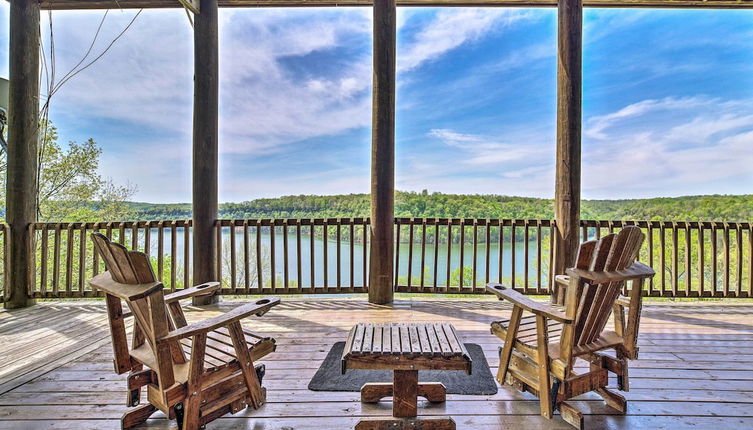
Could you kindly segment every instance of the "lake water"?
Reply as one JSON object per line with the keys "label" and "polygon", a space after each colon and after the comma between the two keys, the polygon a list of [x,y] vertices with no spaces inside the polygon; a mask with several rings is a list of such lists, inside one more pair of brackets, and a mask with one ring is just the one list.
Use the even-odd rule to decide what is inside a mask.
{"label": "lake water", "polygon": [[[368,262],[368,253],[364,254],[363,243],[353,243],[353,268],[350,267],[350,241],[337,242],[331,239],[326,241],[327,253],[327,273],[326,286],[338,286],[337,275],[338,246],[340,250],[340,285],[349,286],[352,275],[356,286],[364,285],[364,257]],[[312,252],[310,236],[301,234],[301,254],[300,281],[297,266],[298,259],[296,237],[293,231],[288,237],[288,278],[291,285],[312,286],[311,266]],[[448,244],[439,244],[435,274],[434,261],[435,244],[425,244],[424,285],[433,285],[433,278],[437,275],[437,285],[447,285]],[[325,286],[324,265],[324,253],[325,241],[320,238],[314,238],[313,250],[314,266],[314,286]],[[280,287],[284,274],[283,258],[285,251],[283,235],[278,231],[274,238],[275,271],[276,283]],[[263,282],[265,286],[270,282],[271,266],[271,235],[264,231],[261,235],[262,249]],[[244,263],[243,231],[237,229],[235,236],[237,281],[242,287],[244,276]],[[489,248],[489,280],[496,281],[500,280],[500,246],[495,241]],[[398,275],[402,286],[407,284],[410,247],[406,242],[399,245]],[[486,245],[480,242],[477,246],[476,269],[476,285],[483,285],[486,279]],[[223,277],[230,279],[230,231],[226,228],[222,235]],[[512,245],[507,241],[503,244],[502,279],[508,283],[512,276]],[[523,285],[525,244],[518,241],[515,245],[516,261],[516,285]],[[421,244],[413,244],[412,273],[413,285],[418,285],[422,269]],[[536,243],[532,240],[529,244],[529,286],[535,286],[537,279]],[[256,235],[252,231],[249,235],[249,266],[254,287],[256,284]],[[467,243],[464,247],[463,264],[465,268],[464,285],[470,285],[471,272],[473,264],[473,246]],[[450,253],[450,272],[456,271],[460,266],[460,244],[453,244]],[[176,256],[178,263],[182,267],[185,243],[183,232],[179,229],[177,233]],[[158,254],[157,229],[151,232],[151,256]],[[546,284],[546,274],[548,270],[548,249],[541,255],[545,270],[542,274],[542,283]],[[170,234],[165,234],[164,243],[165,256],[170,252]],[[451,285],[458,285],[458,272],[451,276]]]}

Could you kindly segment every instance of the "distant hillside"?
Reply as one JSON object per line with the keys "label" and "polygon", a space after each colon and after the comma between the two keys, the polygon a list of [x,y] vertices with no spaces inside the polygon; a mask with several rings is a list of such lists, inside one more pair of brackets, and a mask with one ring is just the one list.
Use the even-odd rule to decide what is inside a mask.
{"label": "distant hillside", "polygon": [[[582,219],[634,220],[675,220],[753,221],[753,195],[707,195],[664,198],[613,200],[586,200],[582,202]],[[396,217],[457,217],[480,218],[550,219],[553,215],[553,200],[547,199],[490,195],[467,195],[419,192],[396,192]],[[221,204],[220,209],[220,218],[312,218],[335,217],[365,217],[369,215],[369,196],[365,194],[323,196],[303,195]],[[190,203],[167,204],[133,203],[129,204],[135,219],[150,220],[191,218],[191,207]]]}

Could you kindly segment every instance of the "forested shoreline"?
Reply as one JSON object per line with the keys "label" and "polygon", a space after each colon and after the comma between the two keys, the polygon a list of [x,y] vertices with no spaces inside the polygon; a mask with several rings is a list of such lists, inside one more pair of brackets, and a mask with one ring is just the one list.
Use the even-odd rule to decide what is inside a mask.
{"label": "forested shoreline", "polygon": [[[753,220],[753,195],[702,195],[700,196],[664,197],[644,199],[602,200],[586,200],[582,202],[581,219],[616,220],[710,221],[745,222]],[[397,191],[395,211],[397,217],[487,218],[496,219],[550,219],[554,217],[552,200],[535,198],[495,195],[472,195]],[[369,217],[369,194],[348,194],[323,196],[301,195],[259,199],[237,203],[224,203],[220,205],[220,217],[224,219]],[[133,219],[146,220],[161,220],[191,218],[191,205],[187,203],[163,204],[128,202],[128,207]]]}

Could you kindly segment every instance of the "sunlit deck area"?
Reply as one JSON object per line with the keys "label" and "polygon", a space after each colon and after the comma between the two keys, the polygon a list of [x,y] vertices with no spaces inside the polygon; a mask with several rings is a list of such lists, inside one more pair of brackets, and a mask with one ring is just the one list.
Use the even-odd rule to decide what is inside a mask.
{"label": "sunlit deck area", "polygon": [[[618,429],[748,428],[752,426],[753,374],[749,364],[753,359],[753,305],[735,301],[679,302],[647,300],[644,307],[639,340],[640,358],[631,364],[628,414],[618,415],[592,393],[579,398],[577,402],[586,414],[586,427]],[[268,370],[263,382],[268,391],[268,403],[257,411],[245,410],[214,421],[210,428],[286,429],[350,429],[364,416],[391,415],[391,401],[362,405],[358,392],[313,392],[306,387],[332,344],[346,339],[348,330],[357,322],[451,322],[466,342],[480,344],[494,373],[498,364],[499,339],[489,333],[489,323],[510,313],[510,305],[493,299],[464,299],[398,298],[393,305],[373,305],[360,298],[332,299],[287,298],[264,317],[245,320],[246,327],[277,338],[277,350],[263,360]],[[21,310],[0,311],[2,345],[0,355],[0,428],[28,429],[45,428],[108,429],[120,428],[120,417],[126,410],[125,377],[113,373],[113,354],[103,301],[64,302],[56,301]],[[459,429],[500,428],[572,429],[558,415],[551,421],[540,416],[537,398],[519,393],[508,386],[489,396],[448,395],[446,404],[419,403],[419,415],[452,415]],[[186,308],[189,320],[202,319],[228,310],[244,301],[226,300],[215,306]],[[175,428],[175,422],[169,422],[159,413],[140,428]]]}

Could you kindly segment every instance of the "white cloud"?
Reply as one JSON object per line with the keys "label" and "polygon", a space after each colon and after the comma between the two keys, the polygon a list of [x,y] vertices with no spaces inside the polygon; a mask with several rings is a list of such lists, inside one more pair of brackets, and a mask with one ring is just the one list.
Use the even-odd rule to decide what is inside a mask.
{"label": "white cloud", "polygon": [[437,138],[446,145],[460,149],[466,156],[460,162],[472,166],[493,165],[503,168],[505,163],[525,161],[534,163],[546,156],[547,149],[540,145],[524,144],[520,142],[502,142],[498,139],[472,134],[465,134],[446,129],[435,129],[430,131],[429,136]]}
{"label": "white cloud", "polygon": [[753,163],[753,121],[753,100],[726,100],[697,96],[682,98],[667,98],[656,100],[646,100],[626,106],[612,113],[588,119],[583,152],[583,194],[596,198],[608,198],[715,193],[752,193],[753,174],[750,168]]}
{"label": "white cloud", "polygon": [[532,14],[523,10],[504,8],[475,8],[471,9],[445,9],[437,12],[436,16],[415,34],[412,41],[408,43],[406,48],[400,48],[397,60],[398,71],[408,71],[416,68],[426,62],[433,60],[465,43],[477,40],[491,32],[507,27],[519,21],[530,18]]}

